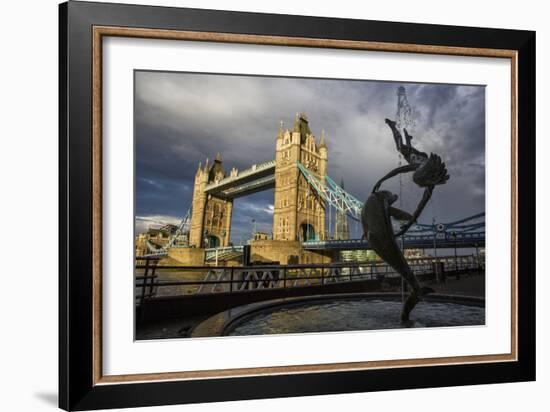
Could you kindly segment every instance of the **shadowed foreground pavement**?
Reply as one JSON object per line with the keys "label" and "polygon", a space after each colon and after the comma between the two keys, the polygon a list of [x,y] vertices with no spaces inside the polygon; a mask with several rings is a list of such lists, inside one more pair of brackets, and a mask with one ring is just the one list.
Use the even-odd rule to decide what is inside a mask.
{"label": "shadowed foreground pavement", "polygon": [[467,296],[485,297],[485,274],[473,274],[471,275],[461,275],[461,279],[457,280],[453,277],[447,277],[445,283],[438,284],[434,283],[430,284],[436,291],[436,293],[446,294],[469,295]]}
{"label": "shadowed foreground pavement", "polygon": [[[136,337],[138,340],[147,339],[155,339],[176,338],[189,337],[192,328],[212,315],[206,315],[204,316],[195,316],[186,318],[172,319],[143,327],[138,328],[136,332]],[[453,276],[447,276],[445,282],[440,283],[432,282],[425,282],[424,284],[434,288],[437,294],[462,295],[480,297],[485,297],[485,277],[484,273],[480,274],[475,273],[471,274],[462,274],[459,281]],[[392,287],[384,285],[381,291],[388,292],[399,292],[401,287]]]}

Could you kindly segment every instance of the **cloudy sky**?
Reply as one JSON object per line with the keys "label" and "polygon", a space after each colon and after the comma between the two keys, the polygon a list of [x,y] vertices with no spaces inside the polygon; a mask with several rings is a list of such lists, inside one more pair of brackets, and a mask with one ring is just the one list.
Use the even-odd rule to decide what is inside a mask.
{"label": "cloudy sky", "polygon": [[[414,121],[413,144],[421,151],[438,153],[446,163],[451,177],[445,186],[438,186],[420,221],[431,223],[433,217],[439,222],[451,221],[485,210],[485,92],[483,86],[474,86],[345,80],[240,76],[136,71],[135,76],[136,209],[136,228],[138,232],[162,222],[177,223],[191,206],[194,176],[199,162],[214,158],[219,150],[226,172],[234,166],[241,170],[253,164],[273,159],[278,128],[282,119],[285,128],[292,128],[296,112],[306,112],[313,134],[319,137],[325,129],[329,160],[329,175],[336,181],[344,180],[346,190],[361,200],[365,200],[377,180],[398,165],[399,160],[390,129],[384,122],[385,118],[395,119],[397,110],[397,87],[405,86]],[[232,242],[237,243],[248,238],[252,230],[252,219],[256,220],[258,230],[271,232],[273,195],[271,190],[235,200],[232,224]],[[412,212],[421,196],[421,191],[413,186],[410,176],[404,175],[401,182],[402,192],[401,207]],[[399,177],[383,186],[399,194]],[[353,223],[351,229],[361,235]]]}

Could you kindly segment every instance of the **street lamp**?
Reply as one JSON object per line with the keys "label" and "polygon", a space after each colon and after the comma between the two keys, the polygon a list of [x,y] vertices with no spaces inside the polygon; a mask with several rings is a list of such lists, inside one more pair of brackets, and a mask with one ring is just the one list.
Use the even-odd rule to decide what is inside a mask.
{"label": "street lamp", "polygon": [[458,271],[457,254],[457,233],[453,231],[452,233],[451,231],[451,235],[454,240],[454,249],[455,265],[455,269],[456,279],[459,280],[460,280],[460,275]]}
{"label": "street lamp", "polygon": [[436,235],[436,230],[435,217],[433,217],[432,222],[433,239],[434,259],[434,266],[436,278],[436,283],[439,283],[439,267],[437,257]]}
{"label": "street lamp", "polygon": [[254,219],[252,219],[253,228],[252,233],[252,240],[254,240],[254,238],[256,231],[256,220]]}
{"label": "street lamp", "polygon": [[480,257],[479,250],[479,246],[476,242],[475,247],[476,247],[476,251],[477,269],[477,273],[478,275],[481,271]]}

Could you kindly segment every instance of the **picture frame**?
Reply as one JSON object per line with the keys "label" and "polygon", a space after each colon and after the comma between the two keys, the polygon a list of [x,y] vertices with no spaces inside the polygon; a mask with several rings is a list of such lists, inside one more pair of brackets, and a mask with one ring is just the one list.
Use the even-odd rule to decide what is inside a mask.
{"label": "picture frame", "polygon": [[[535,380],[535,32],[526,31],[296,16],[69,1],[59,6],[59,154],[59,406],[66,410],[83,410],[329,394],[525,381]],[[296,364],[251,368],[158,372],[145,374],[105,375],[103,371],[103,237],[103,183],[110,177],[102,173],[102,130],[103,124],[102,41],[108,37],[263,45],[341,50],[374,51],[426,55],[509,59],[511,69],[511,98],[510,117],[501,121],[509,123],[511,131],[511,215],[508,223],[511,228],[511,326],[510,353],[341,363]]]}

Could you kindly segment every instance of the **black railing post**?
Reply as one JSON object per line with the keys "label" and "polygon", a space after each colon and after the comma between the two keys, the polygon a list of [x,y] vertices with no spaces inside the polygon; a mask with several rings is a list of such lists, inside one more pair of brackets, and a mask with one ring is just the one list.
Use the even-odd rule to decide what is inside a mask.
{"label": "black railing post", "polygon": [[477,274],[480,274],[481,272],[481,266],[480,262],[479,247],[477,243],[476,242],[475,248],[476,246],[476,254]]}
{"label": "black railing post", "polygon": [[284,266],[283,269],[283,288],[286,289],[287,272],[286,266]]}
{"label": "black railing post", "polygon": [[153,296],[154,287],[156,272],[158,261],[154,261],[153,266],[152,264],[152,269],[150,282],[148,298]]}
{"label": "black railing post", "polygon": [[233,291],[234,274],[234,267],[231,267],[230,278],[230,293],[234,292]]}
{"label": "black railing post", "polygon": [[144,301],[147,283],[148,275],[149,264],[149,260],[147,258],[146,260],[145,270],[144,274],[143,279],[141,286],[142,287],[141,294],[140,305],[143,306],[143,301]]}

